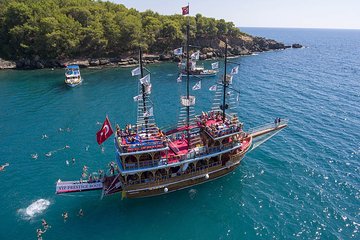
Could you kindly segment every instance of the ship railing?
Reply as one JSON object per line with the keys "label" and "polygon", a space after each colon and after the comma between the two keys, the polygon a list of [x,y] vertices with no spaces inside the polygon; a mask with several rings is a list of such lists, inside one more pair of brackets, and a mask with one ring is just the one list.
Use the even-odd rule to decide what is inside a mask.
{"label": "ship railing", "polygon": [[189,177],[198,175],[202,173],[206,174],[209,168],[221,165],[221,161],[217,161],[209,164],[194,168],[189,169],[191,168],[184,170],[186,171],[180,171],[176,173],[173,173],[169,175],[158,177],[160,176],[156,176],[149,179],[142,179],[129,181],[127,184],[129,185],[140,184],[140,183],[145,184],[153,184],[155,183],[160,184],[172,178],[178,177],[185,176],[185,175]]}
{"label": "ship railing", "polygon": [[214,138],[225,136],[233,133],[238,132],[241,130],[241,127],[235,124],[231,125],[226,127],[227,128],[217,130],[213,130],[209,127],[206,127],[205,131],[211,136]]}
{"label": "ship railing", "polygon": [[139,161],[139,165],[136,161],[136,163],[125,163],[125,166],[126,170],[132,170],[142,168],[156,167],[159,166],[166,165],[167,163],[166,159],[158,159],[154,160],[144,161]]}
{"label": "ship railing", "polygon": [[200,157],[229,149],[233,148],[234,147],[240,143],[236,142],[230,142],[232,143],[223,144],[222,147],[218,146],[210,147],[200,147],[193,151],[183,155],[178,155],[167,158],[169,159],[162,158],[154,160],[144,161],[139,161],[139,165],[137,162],[129,163],[125,163],[125,169],[127,170],[142,169],[161,166],[167,165],[184,161],[185,160],[192,159]]}
{"label": "ship railing", "polygon": [[248,132],[250,134],[261,131],[274,128],[278,127],[280,125],[284,124],[288,124],[289,119],[280,119],[280,121],[279,122],[275,122],[274,120],[274,122],[265,124],[252,128],[249,129]]}
{"label": "ship railing", "polygon": [[156,148],[161,148],[166,146],[162,140],[148,140],[150,141],[145,141],[141,143],[135,143],[131,144],[123,145],[120,146],[124,152],[131,152],[145,150]]}

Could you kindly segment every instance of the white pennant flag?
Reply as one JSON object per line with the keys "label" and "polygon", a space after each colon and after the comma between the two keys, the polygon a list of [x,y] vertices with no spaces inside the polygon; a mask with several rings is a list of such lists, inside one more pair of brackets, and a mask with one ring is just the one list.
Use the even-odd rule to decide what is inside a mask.
{"label": "white pennant flag", "polygon": [[214,69],[218,69],[219,67],[219,62],[215,62],[211,64],[213,70]]}
{"label": "white pennant flag", "polygon": [[214,85],[210,87],[209,90],[212,91],[216,91],[217,89],[217,85]]}
{"label": "white pennant flag", "polygon": [[138,96],[134,96],[133,98],[135,102],[140,100],[142,97],[142,95],[136,95]]}
{"label": "white pennant flag", "polygon": [[144,77],[139,79],[140,83],[142,84],[149,85],[150,83],[150,74],[148,74]]}
{"label": "white pennant flag", "polygon": [[145,84],[145,94],[151,94],[151,92],[152,84]]}
{"label": "white pennant flag", "polygon": [[133,76],[140,75],[141,74],[141,70],[140,67],[138,67],[136,68],[131,71],[132,75]]}
{"label": "white pennant flag", "polygon": [[232,69],[230,74],[234,75],[239,73],[238,72],[239,66],[237,66]]}
{"label": "white pennant flag", "polygon": [[201,89],[201,81],[197,82],[192,88],[192,90],[197,90]]}
{"label": "white pennant flag", "polygon": [[182,47],[181,47],[179,48],[178,48],[174,50],[173,49],[174,55],[182,55],[183,53]]}
{"label": "white pennant flag", "polygon": [[228,84],[232,84],[233,76],[232,75],[228,75],[227,73],[226,78],[226,80]]}
{"label": "white pennant flag", "polygon": [[192,54],[191,55],[191,59],[196,60],[198,60],[200,55],[200,51],[197,51]]}
{"label": "white pennant flag", "polygon": [[144,117],[148,117],[153,116],[153,107],[150,108],[150,109],[146,111],[143,115]]}
{"label": "white pennant flag", "polygon": [[177,81],[178,83],[182,82],[182,74],[180,72],[178,79],[177,77]]}

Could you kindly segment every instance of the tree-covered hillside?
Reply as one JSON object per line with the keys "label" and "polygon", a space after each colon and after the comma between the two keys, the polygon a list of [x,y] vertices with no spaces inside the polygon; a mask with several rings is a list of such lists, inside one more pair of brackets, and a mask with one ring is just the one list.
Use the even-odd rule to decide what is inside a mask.
{"label": "tree-covered hillside", "polygon": [[[116,56],[133,51],[140,45],[149,52],[161,53],[176,48],[183,42],[187,19],[181,15],[164,16],[151,11],[140,12],[134,9],[127,9],[124,5],[107,2],[88,0],[0,0],[0,57],[8,59],[16,59],[37,56],[43,59],[56,59],[80,57],[97,57]],[[200,39],[220,39],[224,36],[236,38],[243,34],[232,23],[205,17],[197,13],[196,17],[190,17],[190,34],[193,40]]]}

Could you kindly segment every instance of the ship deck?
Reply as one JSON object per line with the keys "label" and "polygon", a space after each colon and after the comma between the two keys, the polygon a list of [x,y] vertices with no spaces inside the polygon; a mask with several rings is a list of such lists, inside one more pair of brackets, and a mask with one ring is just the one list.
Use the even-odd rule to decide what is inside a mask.
{"label": "ship deck", "polygon": [[[176,140],[169,142],[169,145],[170,151],[168,151],[168,153],[167,158],[169,159],[168,163],[174,163],[180,161],[175,157],[178,156],[184,155],[188,153],[188,141],[185,139],[178,139],[180,140]],[[166,154],[167,153],[163,152],[161,157],[164,158],[166,158]]]}

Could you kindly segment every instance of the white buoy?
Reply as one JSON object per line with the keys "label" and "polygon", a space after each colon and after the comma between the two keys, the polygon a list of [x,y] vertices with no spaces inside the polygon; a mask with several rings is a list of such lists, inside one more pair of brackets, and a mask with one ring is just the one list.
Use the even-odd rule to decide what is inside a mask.
{"label": "white buoy", "polygon": [[164,192],[167,193],[168,192],[168,188],[164,188]]}
{"label": "white buoy", "polygon": [[205,179],[209,179],[209,174],[206,174],[205,177]]}

